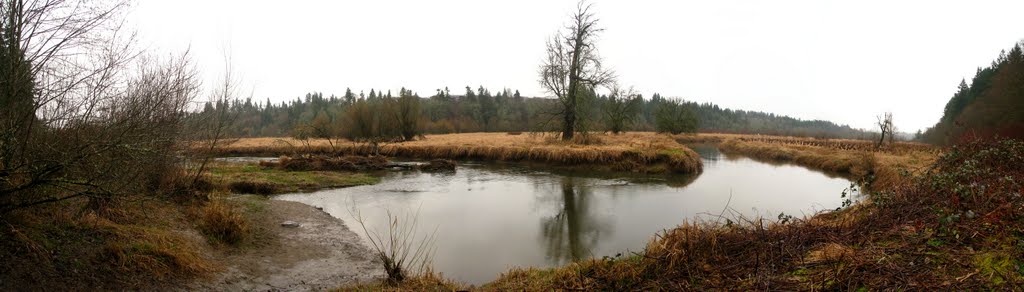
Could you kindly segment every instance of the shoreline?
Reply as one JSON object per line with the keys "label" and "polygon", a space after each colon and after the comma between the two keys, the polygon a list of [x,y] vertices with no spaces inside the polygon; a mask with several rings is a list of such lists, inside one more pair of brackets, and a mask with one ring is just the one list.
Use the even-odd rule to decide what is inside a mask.
{"label": "shoreline", "polygon": [[[372,250],[362,242],[358,234],[343,221],[313,206],[297,202],[242,196],[232,196],[229,200],[240,201],[244,204],[261,204],[260,211],[256,212],[257,217],[253,222],[257,230],[257,239],[251,245],[236,249],[214,249],[214,260],[224,267],[209,279],[199,279],[180,288],[191,290],[230,291],[276,290],[297,291],[323,291],[347,286],[376,283],[385,275]],[[286,221],[298,222],[299,227],[286,227],[281,224]]]}

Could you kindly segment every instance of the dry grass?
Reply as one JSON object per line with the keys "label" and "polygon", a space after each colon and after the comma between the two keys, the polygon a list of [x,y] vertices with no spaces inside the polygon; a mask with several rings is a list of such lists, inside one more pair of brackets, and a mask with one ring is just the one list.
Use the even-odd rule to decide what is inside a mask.
{"label": "dry grass", "polygon": [[[791,162],[808,167],[846,175],[857,181],[870,182],[872,187],[883,189],[894,185],[903,179],[904,174],[911,174],[923,172],[933,163],[941,152],[941,149],[926,145],[914,143],[899,143],[876,150],[871,142],[855,140],[836,140],[784,137],[770,137],[743,135],[722,135],[706,135],[709,140],[720,139],[719,148],[726,153],[734,153],[766,160]],[[691,138],[681,138],[680,140],[693,139]]]}
{"label": "dry grass", "polygon": [[422,140],[381,145],[378,150],[365,144],[343,143],[330,147],[326,140],[311,141],[308,148],[295,140],[274,138],[257,138],[241,139],[217,151],[219,155],[236,156],[315,154],[348,155],[366,155],[379,153],[386,156],[422,159],[467,159],[505,161],[525,161],[569,165],[593,165],[617,171],[697,173],[703,169],[698,155],[669,136],[650,133],[635,132],[618,135],[590,135],[589,144],[567,143],[541,135],[511,135],[504,133],[478,133],[427,135]]}
{"label": "dry grass", "polygon": [[0,232],[0,260],[6,268],[0,268],[0,290],[20,290],[29,287],[42,290],[102,290],[151,289],[162,283],[193,277],[202,277],[216,268],[204,255],[201,236],[193,232],[188,217],[177,204],[135,197],[135,200],[115,202],[110,209],[118,211],[104,213],[82,212],[83,201],[71,201],[23,212],[19,211],[6,217]]}
{"label": "dry grass", "polygon": [[407,278],[400,283],[396,284],[388,283],[384,281],[359,285],[350,287],[339,288],[331,291],[467,291],[468,287],[465,285],[446,278],[442,275],[430,271],[425,272],[425,273]]}
{"label": "dry grass", "polygon": [[250,224],[239,209],[221,200],[213,200],[201,209],[199,220],[198,229],[210,238],[216,241],[231,245],[236,245],[240,243],[249,236],[250,228]]}

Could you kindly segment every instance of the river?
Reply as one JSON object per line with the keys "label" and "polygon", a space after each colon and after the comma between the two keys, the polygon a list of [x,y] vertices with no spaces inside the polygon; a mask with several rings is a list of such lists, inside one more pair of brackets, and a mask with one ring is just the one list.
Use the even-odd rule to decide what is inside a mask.
{"label": "river", "polygon": [[353,214],[359,213],[370,230],[386,231],[386,211],[401,215],[415,213],[420,234],[433,232],[436,236],[433,269],[447,277],[470,284],[486,283],[512,267],[550,267],[589,257],[615,256],[641,250],[655,234],[689,220],[708,220],[726,222],[721,218],[760,217],[777,220],[781,214],[799,217],[839,207],[845,199],[840,196],[850,185],[850,180],[794,165],[767,163],[743,157],[724,155],[712,146],[695,145],[694,149],[703,156],[704,172],[698,175],[645,175],[589,173],[581,170],[553,169],[522,164],[463,162],[454,173],[390,172],[384,174],[379,184],[306,193],[279,195],[275,199],[299,202],[323,208],[327,212],[344,220],[353,231],[363,233]]}

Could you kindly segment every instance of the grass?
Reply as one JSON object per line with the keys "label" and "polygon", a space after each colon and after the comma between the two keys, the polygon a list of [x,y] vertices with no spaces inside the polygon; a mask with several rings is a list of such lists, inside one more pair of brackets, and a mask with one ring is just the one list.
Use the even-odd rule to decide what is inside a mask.
{"label": "grass", "polygon": [[[803,166],[846,175],[855,181],[871,182],[872,187],[883,189],[898,184],[905,175],[923,172],[935,161],[941,150],[930,146],[914,143],[898,143],[875,150],[873,142],[856,140],[833,140],[785,137],[769,137],[745,135],[708,135],[702,139],[703,135],[697,135],[697,139],[709,140],[720,139],[719,148],[726,153],[733,153],[764,160],[790,162]],[[681,141],[695,140],[693,137],[683,137]]]}
{"label": "grass", "polygon": [[250,224],[238,208],[220,200],[213,200],[201,209],[198,229],[212,239],[230,245],[236,245],[240,243],[249,236],[250,228]]}
{"label": "grass", "polygon": [[209,174],[212,182],[222,186],[236,193],[244,193],[268,195],[273,194],[314,191],[322,189],[346,187],[379,183],[379,177],[364,173],[328,171],[290,171],[273,168],[263,167],[253,164],[248,164],[217,162],[211,165]]}
{"label": "grass", "polygon": [[217,151],[220,156],[251,156],[313,154],[346,155],[366,155],[379,153],[386,156],[422,159],[463,159],[497,161],[519,161],[538,162],[562,165],[583,165],[618,171],[649,172],[699,173],[702,169],[699,155],[666,135],[633,132],[616,135],[594,134],[588,144],[566,143],[548,136],[534,134],[528,135],[509,135],[505,133],[467,133],[461,134],[427,135],[421,140],[387,144],[375,149],[364,144],[350,143],[341,143],[332,147],[324,140],[311,140],[308,147],[295,140],[283,138],[253,138],[241,139]]}
{"label": "grass", "polygon": [[32,210],[18,211],[5,217],[0,229],[0,263],[0,290],[22,290],[28,286],[14,287],[8,285],[27,285],[42,290],[147,290],[177,279],[205,276],[218,268],[205,255],[199,237],[188,232],[192,224],[187,214],[177,204],[139,197],[115,202],[111,212],[98,213],[82,210],[86,200],[72,200]]}

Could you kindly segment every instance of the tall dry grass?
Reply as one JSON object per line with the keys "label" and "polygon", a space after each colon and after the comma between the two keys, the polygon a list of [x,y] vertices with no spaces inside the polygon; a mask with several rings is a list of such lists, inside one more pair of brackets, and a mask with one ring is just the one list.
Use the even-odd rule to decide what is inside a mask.
{"label": "tall dry grass", "polygon": [[219,150],[218,154],[226,156],[268,156],[306,154],[351,155],[365,155],[380,154],[385,156],[424,159],[463,159],[501,161],[524,161],[571,165],[592,165],[620,171],[696,173],[703,169],[697,153],[675,141],[671,136],[648,133],[633,132],[615,135],[592,134],[587,144],[564,142],[541,135],[509,135],[505,133],[476,133],[429,135],[420,140],[382,145],[376,148],[366,144],[350,142],[332,146],[325,141],[310,141],[308,148],[291,139],[261,138],[242,139]]}
{"label": "tall dry grass", "polygon": [[912,143],[894,144],[881,149],[875,149],[873,145],[865,145],[866,141],[846,140],[823,140],[785,137],[758,139],[734,134],[732,137],[722,137],[719,147],[724,153],[734,153],[766,160],[791,162],[808,167],[846,175],[852,179],[863,182],[869,182],[872,188],[887,188],[895,185],[909,175],[923,172],[936,160],[941,150],[927,145]]}

